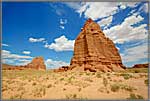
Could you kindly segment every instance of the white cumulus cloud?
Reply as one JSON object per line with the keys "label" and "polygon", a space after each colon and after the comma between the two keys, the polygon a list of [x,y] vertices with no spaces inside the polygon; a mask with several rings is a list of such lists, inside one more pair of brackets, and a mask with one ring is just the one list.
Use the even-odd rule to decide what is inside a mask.
{"label": "white cumulus cloud", "polygon": [[45,61],[46,67],[51,68],[58,68],[62,66],[68,66],[70,64],[63,61],[57,61],[50,59],[48,59]]}
{"label": "white cumulus cloud", "polygon": [[29,51],[24,51],[21,53],[26,54],[27,54],[27,55],[32,53]]}
{"label": "white cumulus cloud", "polygon": [[60,24],[63,24],[61,25],[66,24],[67,24],[67,19],[60,19]]}
{"label": "white cumulus cloud", "polygon": [[121,52],[122,59],[124,63],[133,62],[137,62],[143,59],[147,59],[148,57],[148,44],[147,43],[147,42],[140,45],[136,45],[132,47],[126,48],[122,54]]}
{"label": "white cumulus cloud", "polygon": [[137,2],[86,2],[76,3],[72,2],[70,3],[64,3],[66,4],[70,7],[76,10],[76,13],[77,11],[80,15],[81,16],[83,14],[85,18],[92,18],[93,20],[97,20],[99,18],[107,17],[116,13],[117,13],[118,9],[118,5],[120,5],[122,9],[123,7],[124,9],[128,6],[129,7],[135,7]]}
{"label": "white cumulus cloud", "polygon": [[33,37],[29,38],[29,41],[32,42],[41,42],[45,41],[45,38],[31,38]]}
{"label": "white cumulus cloud", "polygon": [[60,26],[58,26],[62,29],[65,29],[65,24],[67,24],[67,19],[60,19]]}
{"label": "white cumulus cloud", "polygon": [[102,27],[103,26],[110,26],[108,25],[112,22],[113,16],[112,16],[105,18],[100,21],[96,22]]}
{"label": "white cumulus cloud", "polygon": [[62,29],[64,29],[66,28],[62,25],[60,25],[61,30]]}
{"label": "white cumulus cloud", "polygon": [[54,41],[56,42],[50,44],[46,43],[44,47],[50,49],[54,49],[56,51],[72,51],[74,48],[74,42],[76,41],[72,40],[67,39],[64,35],[62,37],[61,35],[58,39],[57,37]]}
{"label": "white cumulus cloud", "polygon": [[33,57],[29,56],[20,55],[11,53],[10,51],[6,50],[2,50],[2,63],[10,64],[17,65],[24,65],[30,62]]}
{"label": "white cumulus cloud", "polygon": [[6,44],[2,44],[2,46],[4,46],[8,47],[10,45]]}
{"label": "white cumulus cloud", "polygon": [[134,15],[134,14],[126,18],[125,19],[120,25],[118,25],[114,26],[108,29],[105,29],[104,32],[106,35],[116,43],[124,44],[122,43],[132,41],[138,40],[141,40],[147,38],[148,32],[146,28],[144,28],[148,25],[146,24],[142,24],[138,26],[135,27],[131,26],[140,22],[144,19],[143,17],[139,15]]}

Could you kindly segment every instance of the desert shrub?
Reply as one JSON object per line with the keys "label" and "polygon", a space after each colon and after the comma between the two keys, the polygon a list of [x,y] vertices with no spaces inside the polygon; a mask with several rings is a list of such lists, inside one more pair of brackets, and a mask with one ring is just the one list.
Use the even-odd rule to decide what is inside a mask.
{"label": "desert shrub", "polygon": [[93,82],[93,80],[89,78],[87,78],[83,80],[87,81],[92,82]]}
{"label": "desert shrub", "polygon": [[13,99],[11,100],[16,99],[22,99],[22,96],[18,94],[15,95],[10,97],[10,99]]}
{"label": "desert shrub", "polygon": [[87,72],[86,71],[86,75],[88,76],[92,73]]}
{"label": "desert shrub", "polygon": [[48,84],[47,87],[48,88],[52,87],[52,84]]}
{"label": "desert shrub", "polygon": [[78,88],[79,93],[82,89],[80,88]]}
{"label": "desert shrub", "polygon": [[104,89],[102,87],[97,90],[100,92],[104,92]]}
{"label": "desert shrub", "polygon": [[21,86],[16,90],[18,91],[26,89],[25,88]]}
{"label": "desert shrub", "polygon": [[107,89],[107,93],[111,93],[108,91]]}
{"label": "desert shrub", "polygon": [[34,96],[37,97],[41,97],[46,94],[46,90],[45,87],[41,87],[37,88],[34,90],[33,91]]}
{"label": "desert shrub", "polygon": [[111,85],[111,90],[114,92],[118,91],[120,89],[125,90],[131,92],[134,90],[137,90],[135,88],[125,84],[115,84]]}
{"label": "desert shrub", "polygon": [[85,73],[81,72],[79,74],[80,76],[84,74]]}
{"label": "desert shrub", "polygon": [[67,88],[63,88],[64,92],[66,89]]}
{"label": "desert shrub", "polygon": [[99,73],[97,74],[96,75],[97,78],[101,78],[101,74]]}
{"label": "desert shrub", "polygon": [[109,77],[108,75],[107,79],[111,79],[110,75]]}
{"label": "desert shrub", "polygon": [[111,74],[107,73],[107,77],[108,76]]}
{"label": "desert shrub", "polygon": [[66,99],[77,99],[77,95],[75,94],[68,94],[70,95],[66,95]]}
{"label": "desert shrub", "polygon": [[132,75],[125,73],[121,74],[119,74],[125,78],[123,79],[127,79],[126,80],[133,77]]}
{"label": "desert shrub", "polygon": [[60,81],[64,80],[64,78],[61,78]]}
{"label": "desert shrub", "polygon": [[111,91],[115,92],[119,91],[120,87],[120,86],[116,84],[112,84],[114,85],[111,85]]}
{"label": "desert shrub", "polygon": [[148,80],[147,78],[144,82],[146,85],[147,87],[148,85]]}
{"label": "desert shrub", "polygon": [[103,78],[103,83],[105,87],[108,85],[108,82],[106,78]]}
{"label": "desert shrub", "polygon": [[46,77],[46,80],[49,80],[49,77]]}
{"label": "desert shrub", "polygon": [[137,98],[140,99],[144,99],[143,96],[139,95],[137,95]]}
{"label": "desert shrub", "polygon": [[125,90],[131,92],[134,90],[137,90],[135,88],[127,85],[120,85],[120,88]]}
{"label": "desert shrub", "polygon": [[140,95],[136,95],[132,93],[131,93],[129,98],[126,99],[145,99]]}
{"label": "desert shrub", "polygon": [[32,85],[35,86],[36,84],[36,82],[33,82]]}
{"label": "desert shrub", "polygon": [[70,76],[72,77],[68,78],[68,83],[72,83],[72,80],[76,78],[74,76]]}
{"label": "desert shrub", "polygon": [[93,72],[92,75],[95,75],[95,72]]}

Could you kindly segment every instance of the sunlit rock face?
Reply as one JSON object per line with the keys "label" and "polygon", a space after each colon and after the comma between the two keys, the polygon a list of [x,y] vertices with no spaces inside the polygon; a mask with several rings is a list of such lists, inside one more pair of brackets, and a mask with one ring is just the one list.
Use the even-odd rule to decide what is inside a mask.
{"label": "sunlit rock face", "polygon": [[27,63],[26,68],[29,68],[39,70],[46,70],[46,66],[45,66],[43,57],[36,57],[31,61],[32,62],[28,64]]}
{"label": "sunlit rock face", "polygon": [[81,31],[75,41],[74,50],[74,54],[71,60],[70,67],[73,69],[78,70],[82,70],[99,71],[107,72],[110,71],[118,71],[123,70],[124,67],[122,63],[121,57],[119,53],[117,47],[116,49],[115,45],[112,40],[111,40],[105,36],[105,35],[100,28],[100,27],[97,23],[90,19],[88,19],[85,23],[83,27],[82,29],[81,27]]}

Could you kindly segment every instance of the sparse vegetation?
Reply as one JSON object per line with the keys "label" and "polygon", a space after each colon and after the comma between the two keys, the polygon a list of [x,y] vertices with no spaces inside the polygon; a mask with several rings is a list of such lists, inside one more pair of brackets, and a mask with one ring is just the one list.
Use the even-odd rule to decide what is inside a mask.
{"label": "sparse vegetation", "polygon": [[105,87],[108,85],[108,82],[106,78],[103,78],[103,83]]}
{"label": "sparse vegetation", "polygon": [[101,78],[101,74],[99,73],[97,73],[96,76],[97,78]]}
{"label": "sparse vegetation", "polygon": [[136,95],[132,93],[131,93],[129,98],[126,99],[145,99],[140,95]]}
{"label": "sparse vegetation", "polygon": [[52,86],[52,84],[49,84],[48,83],[47,88],[51,88]]}
{"label": "sparse vegetation", "polygon": [[68,94],[70,95],[66,95],[66,99],[77,99],[77,94]]}
{"label": "sparse vegetation", "polygon": [[63,91],[67,90],[65,89],[67,88],[63,88]]}
{"label": "sparse vegetation", "polygon": [[82,89],[80,88],[78,88],[79,93]]}
{"label": "sparse vegetation", "polygon": [[127,85],[120,85],[120,88],[127,91],[132,92],[133,90],[137,90],[135,88]]}
{"label": "sparse vegetation", "polygon": [[111,85],[111,91],[115,92],[119,91],[120,87],[120,86],[116,84],[112,84],[114,85]]}
{"label": "sparse vegetation", "polygon": [[[10,98],[13,99],[26,99],[26,96],[28,96],[39,99],[45,98],[49,98],[51,97],[47,96],[49,92],[55,91],[60,87],[61,91],[60,94],[62,93],[64,94],[63,98],[68,99],[90,99],[90,96],[86,97],[86,96],[81,94],[84,93],[91,94],[91,92],[95,93],[97,97],[98,96],[101,97],[100,94],[108,94],[107,96],[114,94],[111,92],[115,92],[117,98],[117,94],[124,92],[128,94],[132,93],[129,95],[128,99],[144,99],[145,95],[141,94],[139,90],[138,86],[130,86],[133,84],[128,85],[129,79],[133,77],[133,80],[137,80],[137,81],[147,85],[147,86],[143,86],[144,89],[148,86],[148,82],[147,75],[146,73],[136,73],[136,75],[133,74],[135,73],[126,73],[128,72],[123,73],[115,72],[111,73],[91,72],[74,72],[54,73],[50,73],[38,71],[36,71],[40,73],[34,74],[28,72],[35,72],[33,71],[15,71],[17,72],[8,71],[7,75],[6,72],[4,78],[2,78],[2,98],[3,96],[8,99]],[[72,94],[69,94],[70,90],[69,87],[72,87]],[[85,92],[89,90],[89,89],[93,90],[90,92]],[[14,75],[12,76],[14,77],[9,77],[10,74]],[[31,89],[25,89],[29,87]],[[139,81],[142,79],[144,81]],[[29,77],[28,73],[29,74],[31,75]],[[134,78],[137,77],[136,79]],[[126,79],[128,80],[123,80]],[[137,90],[138,92],[135,91]]]}
{"label": "sparse vegetation", "polygon": [[34,86],[38,83],[35,82],[33,82],[32,85]]}
{"label": "sparse vegetation", "polygon": [[124,73],[119,75],[124,77],[124,79],[126,79],[126,80],[131,78],[134,77],[130,74]]}
{"label": "sparse vegetation", "polygon": [[93,82],[93,80],[88,77],[88,78],[83,79],[86,81]]}
{"label": "sparse vegetation", "polygon": [[116,84],[111,85],[111,91],[115,92],[119,91],[119,89],[125,90],[126,91],[133,92],[133,90],[137,90],[133,87],[129,86],[125,84],[120,84],[114,83]]}
{"label": "sparse vegetation", "polygon": [[65,78],[60,78],[60,81],[63,81],[64,79]]}
{"label": "sparse vegetation", "polygon": [[91,73],[90,72],[86,72],[86,74],[88,77]]}
{"label": "sparse vegetation", "polygon": [[34,96],[37,97],[41,97],[45,95],[46,94],[46,90],[44,86],[43,88],[42,86],[38,88],[37,88],[34,90],[33,91]]}
{"label": "sparse vegetation", "polygon": [[100,92],[104,92],[104,87],[103,89],[102,87],[97,90]]}
{"label": "sparse vegetation", "polygon": [[147,78],[144,82],[147,87],[148,85],[148,80]]}

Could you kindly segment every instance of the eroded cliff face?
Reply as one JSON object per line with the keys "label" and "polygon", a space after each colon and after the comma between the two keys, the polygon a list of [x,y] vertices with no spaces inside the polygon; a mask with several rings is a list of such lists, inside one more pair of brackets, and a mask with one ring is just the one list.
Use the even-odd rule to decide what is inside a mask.
{"label": "eroded cliff face", "polygon": [[75,70],[84,70],[97,71],[101,71],[105,72],[110,71],[116,71],[123,70],[124,67],[122,63],[121,57],[118,51],[113,42],[113,41],[106,37],[100,28],[100,26],[95,22],[90,19],[88,19],[84,25],[84,26],[81,30],[80,34],[78,36],[75,41],[74,50],[74,54],[71,60],[70,67]]}
{"label": "eroded cliff face", "polygon": [[4,64],[3,65],[3,70],[22,70],[29,69],[42,70],[46,70],[46,65],[45,65],[43,57],[34,57],[36,58],[32,58],[34,59],[29,63],[26,65],[20,66],[22,65],[16,66]]}
{"label": "eroded cliff face", "polygon": [[29,68],[39,70],[46,70],[46,64],[45,66],[43,57],[36,57],[31,61],[32,62],[28,64],[27,63],[26,68]]}

